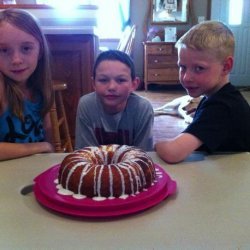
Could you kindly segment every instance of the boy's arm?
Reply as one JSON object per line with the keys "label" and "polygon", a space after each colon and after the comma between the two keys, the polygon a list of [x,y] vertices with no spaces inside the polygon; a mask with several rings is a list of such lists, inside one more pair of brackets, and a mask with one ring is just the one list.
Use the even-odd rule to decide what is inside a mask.
{"label": "boy's arm", "polygon": [[95,135],[94,130],[94,126],[91,121],[91,115],[94,115],[92,114],[88,114],[88,113],[84,107],[85,107],[86,103],[80,101],[78,106],[76,118],[75,140],[75,150],[80,149],[87,146],[98,146],[98,142]]}
{"label": "boy's arm", "polygon": [[[153,151],[153,136],[152,132],[154,120],[154,116],[153,109],[150,104],[148,107],[148,109],[144,110],[144,114],[142,111],[141,116],[138,116],[139,121],[137,125],[137,128],[135,132],[134,146],[141,148],[146,151]],[[138,115],[140,113],[139,111]]]}
{"label": "boy's arm", "polygon": [[191,134],[187,133],[183,133],[170,140],[161,142],[155,144],[155,148],[157,153],[160,157],[162,159],[166,162],[171,163],[176,163],[182,161],[188,156],[195,150],[202,145],[202,141],[201,141],[196,137]]}
{"label": "boy's arm", "polygon": [[98,146],[98,143],[95,136],[93,126],[87,124],[89,123],[85,122],[81,119],[80,120],[78,116],[76,121],[75,140],[75,150],[80,149],[87,146]]}

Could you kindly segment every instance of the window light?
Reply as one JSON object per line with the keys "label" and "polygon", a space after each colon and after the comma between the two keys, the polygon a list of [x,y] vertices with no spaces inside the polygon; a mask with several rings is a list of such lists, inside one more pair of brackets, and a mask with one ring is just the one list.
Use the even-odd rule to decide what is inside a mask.
{"label": "window light", "polygon": [[240,25],[242,21],[243,2],[243,0],[230,0],[229,5],[229,25]]}

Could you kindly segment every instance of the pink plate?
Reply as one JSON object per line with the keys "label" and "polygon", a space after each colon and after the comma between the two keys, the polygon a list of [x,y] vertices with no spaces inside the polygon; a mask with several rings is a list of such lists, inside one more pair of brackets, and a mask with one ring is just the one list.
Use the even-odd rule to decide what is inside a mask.
{"label": "pink plate", "polygon": [[107,199],[103,201],[96,201],[90,198],[80,199],[76,199],[69,195],[69,196],[58,194],[55,182],[54,182],[57,177],[60,164],[54,166],[37,176],[34,180],[35,183],[34,188],[34,193],[36,198],[42,205],[55,211],[69,215],[84,217],[100,218],[113,217],[135,213],[151,207],[159,203],[170,195],[175,194],[177,187],[176,182],[172,180],[168,174],[158,165],[155,164],[157,176],[155,185],[142,192],[135,196],[130,196],[126,199],[115,198],[111,200]]}

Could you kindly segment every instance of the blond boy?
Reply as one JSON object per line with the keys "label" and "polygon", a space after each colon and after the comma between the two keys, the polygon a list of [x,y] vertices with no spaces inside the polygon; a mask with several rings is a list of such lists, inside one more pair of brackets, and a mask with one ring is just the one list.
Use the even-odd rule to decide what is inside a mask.
{"label": "blond boy", "polygon": [[223,152],[231,152],[250,151],[250,109],[249,105],[238,90],[229,82],[229,75],[233,67],[235,42],[233,34],[229,28],[221,22],[215,21],[206,21],[193,27],[177,41],[176,46],[178,53],[179,79],[182,85],[186,90],[189,95],[193,97],[204,96],[196,111],[193,122],[178,136],[168,141],[159,142],[155,146],[156,151],[163,160],[170,163],[174,163],[182,161],[195,150],[204,151],[208,153]]}

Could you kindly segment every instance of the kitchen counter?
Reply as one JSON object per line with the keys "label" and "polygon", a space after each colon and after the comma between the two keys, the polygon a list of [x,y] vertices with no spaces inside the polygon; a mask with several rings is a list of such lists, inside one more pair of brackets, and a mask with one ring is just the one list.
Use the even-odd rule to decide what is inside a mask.
{"label": "kitchen counter", "polygon": [[97,20],[98,6],[94,5],[82,5],[76,9],[72,7],[63,5],[55,7],[43,5],[36,5],[18,4],[12,5],[0,4],[0,12],[2,8],[3,9],[12,7],[24,9],[30,13],[37,18],[42,29],[45,34],[87,34],[94,35],[98,36],[97,25]]}
{"label": "kitchen counter", "polygon": [[169,165],[160,160],[155,153],[149,152],[155,162],[162,166],[177,183],[178,191],[176,195],[168,198],[157,205],[145,211],[128,216],[111,219],[97,219],[77,218],[63,215],[46,209],[37,202],[32,192],[25,195],[19,193],[24,187],[33,183],[34,177],[62,160],[66,154],[40,154],[19,159],[0,162],[0,195],[1,199],[0,208],[0,249],[157,249],[249,249],[250,245],[250,153],[244,153],[206,156],[196,153],[183,162],[175,165]]}

